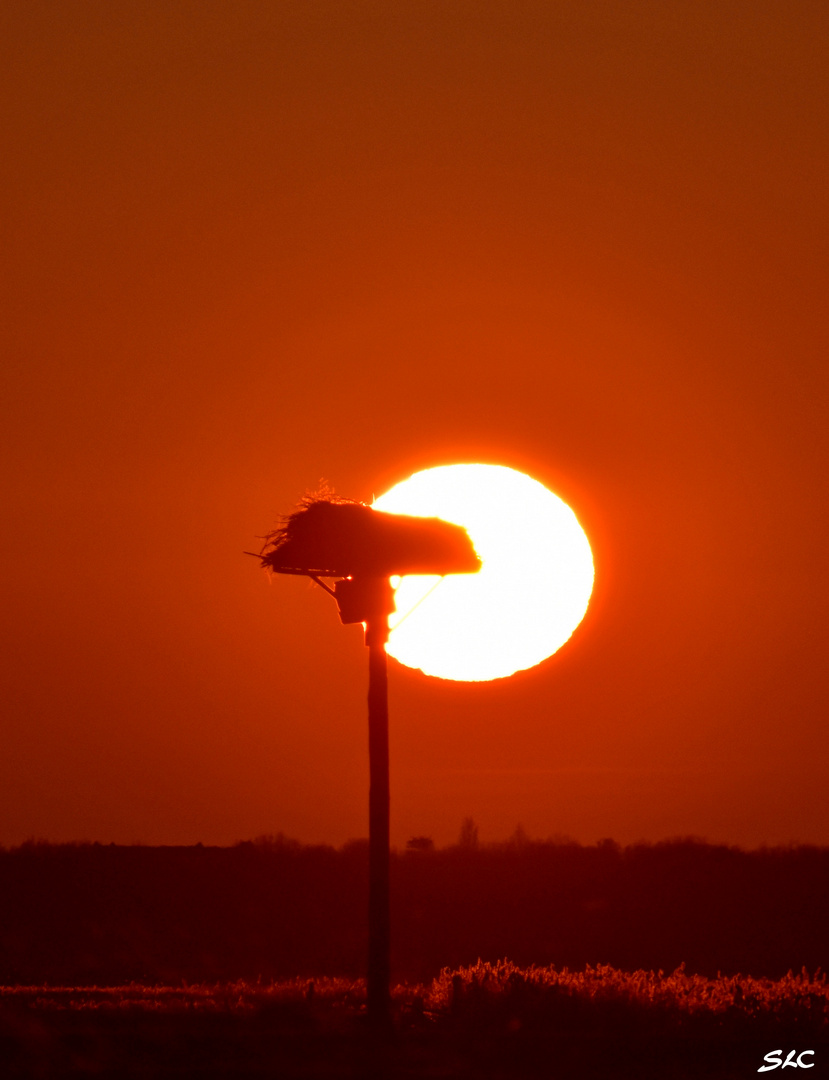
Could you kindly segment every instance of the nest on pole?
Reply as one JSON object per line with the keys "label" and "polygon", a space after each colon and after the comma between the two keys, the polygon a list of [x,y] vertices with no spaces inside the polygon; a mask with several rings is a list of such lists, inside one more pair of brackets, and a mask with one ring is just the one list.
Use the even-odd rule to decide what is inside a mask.
{"label": "nest on pole", "polygon": [[262,566],[279,573],[302,574],[314,577],[384,577],[409,574],[445,575],[451,573],[475,573],[482,564],[464,527],[438,519],[394,514],[375,510],[366,504],[329,494],[305,497],[298,508],[285,519],[281,527],[268,534],[260,554]]}

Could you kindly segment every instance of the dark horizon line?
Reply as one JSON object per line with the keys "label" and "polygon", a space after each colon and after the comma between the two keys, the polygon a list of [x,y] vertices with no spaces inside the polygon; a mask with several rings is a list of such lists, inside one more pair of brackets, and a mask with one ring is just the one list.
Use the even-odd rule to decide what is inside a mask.
{"label": "dark horizon line", "polygon": [[[536,848],[575,848],[620,853],[675,847],[697,847],[745,853],[813,851],[829,853],[829,845],[805,841],[763,842],[752,847],[724,841],[711,841],[695,834],[679,834],[656,840],[641,839],[624,844],[609,837],[590,842],[582,842],[566,835],[533,838],[521,832],[502,840],[467,842],[459,840],[438,846],[428,837],[413,837],[402,846],[391,844],[392,855],[428,856],[445,852],[498,852]],[[166,850],[196,850],[213,851],[252,848],[264,851],[321,851],[348,852],[369,846],[368,836],[350,838],[339,845],[325,841],[315,842],[299,840],[281,833],[265,834],[224,844],[205,844],[201,841],[179,844],[151,843],[138,840],[127,843],[83,839],[63,841],[54,841],[40,837],[31,837],[17,844],[0,844],[0,855],[33,850],[99,848]],[[428,841],[425,845],[412,841]]]}

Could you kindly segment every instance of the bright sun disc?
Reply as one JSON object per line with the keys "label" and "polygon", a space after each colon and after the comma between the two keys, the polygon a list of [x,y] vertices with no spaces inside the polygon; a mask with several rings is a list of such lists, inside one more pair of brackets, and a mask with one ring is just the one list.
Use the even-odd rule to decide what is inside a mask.
{"label": "bright sun disc", "polygon": [[378,511],[436,517],[465,526],[483,563],[477,574],[440,577],[403,576],[395,594],[397,610],[390,618],[391,635],[386,651],[400,662],[432,676],[461,681],[489,681],[538,664],[566,643],[585,613],[592,590],[594,573],[590,545],[572,510],[563,501],[531,477],[509,468],[476,463],[436,467],[415,474],[376,499],[373,505]]}

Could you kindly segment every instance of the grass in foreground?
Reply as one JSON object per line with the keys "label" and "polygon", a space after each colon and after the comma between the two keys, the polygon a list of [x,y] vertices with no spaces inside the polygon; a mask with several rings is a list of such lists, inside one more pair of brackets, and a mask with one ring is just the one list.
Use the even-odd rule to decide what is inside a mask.
{"label": "grass in foreground", "polygon": [[820,1065],[829,1059],[829,988],[824,975],[790,974],[778,981],[739,975],[711,979],[684,972],[622,971],[603,964],[578,971],[548,967],[519,968],[507,960],[444,971],[428,985],[397,985],[393,991],[396,1038],[381,1048],[365,1024],[365,984],[360,980],[336,978],[295,979],[269,983],[240,981],[213,985],[84,987],[14,986],[0,988],[0,1074],[10,1077],[97,1075],[119,1077],[350,1077],[549,1077],[555,1061],[557,1076],[602,1077],[725,1077],[754,1075],[768,1052],[780,1047],[813,1050]]}
{"label": "grass in foreground", "polygon": [[[542,1021],[612,1010],[652,1014],[654,1018],[738,1023],[755,1020],[794,1023],[816,1033],[829,1029],[829,989],[824,972],[792,974],[778,980],[740,975],[712,978],[686,973],[684,965],[670,973],[647,971],[625,972],[606,965],[588,966],[580,972],[552,966],[521,968],[506,959],[493,964],[479,960],[476,965],[444,970],[429,985],[396,985],[391,992],[396,1014],[438,1024],[446,1020],[487,1021],[501,1019]],[[149,1010],[171,1012],[251,1013],[281,1006],[299,1006],[308,1011],[359,1015],[365,1008],[365,981],[328,976],[264,982],[239,981],[230,983],[169,986],[130,985],[109,987],[0,986],[0,1005],[23,1005],[39,1010]]]}

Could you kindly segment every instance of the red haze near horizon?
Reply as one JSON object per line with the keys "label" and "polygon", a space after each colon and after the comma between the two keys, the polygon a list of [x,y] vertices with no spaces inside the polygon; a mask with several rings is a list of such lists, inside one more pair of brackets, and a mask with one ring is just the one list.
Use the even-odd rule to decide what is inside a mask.
{"label": "red haze near horizon", "polygon": [[6,7],[2,42],[6,103],[4,290],[4,716],[0,779],[0,844],[26,839],[225,843],[269,832],[334,843],[367,833],[366,658],[359,628],[341,628],[329,598],[300,580],[269,580],[242,554],[324,476],[339,493],[367,501],[419,468],[470,460],[528,471],[573,506],[593,545],[597,581],[586,619],[561,652],[531,671],[487,685],[446,684],[390,663],[392,836],[453,840],[469,815],[485,840],[507,837],[519,822],[530,835],[654,840],[687,833],[736,844],[829,841],[826,651],[826,368],[827,10],[824,4],[708,3],[380,3],[47,3],[31,0]]}

